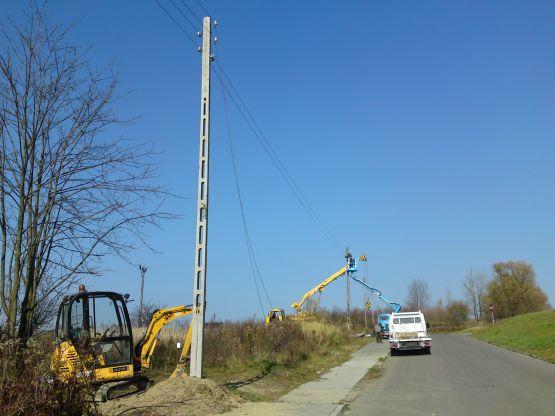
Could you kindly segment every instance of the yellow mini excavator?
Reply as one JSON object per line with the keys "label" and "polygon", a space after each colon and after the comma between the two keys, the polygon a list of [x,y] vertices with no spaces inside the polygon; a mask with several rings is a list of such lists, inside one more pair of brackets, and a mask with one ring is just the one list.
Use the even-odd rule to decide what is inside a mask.
{"label": "yellow mini excavator", "polygon": [[[77,294],[64,297],[58,312],[55,334],[57,342],[50,365],[61,381],[66,382],[71,379],[88,379],[98,388],[95,400],[104,401],[127,394],[141,391],[149,387],[149,381],[143,371],[150,367],[153,354],[158,341],[158,334],[163,327],[174,319],[192,314],[192,306],[182,306],[160,309],[154,312],[143,336],[133,345],[132,327],[126,304],[130,296],[111,292],[102,291],[88,292],[82,284]],[[187,356],[191,342],[191,325],[189,327],[182,352],[180,362]]]}
{"label": "yellow mini excavator", "polygon": [[283,309],[281,308],[272,308],[268,313],[266,316],[265,321],[266,326],[269,326],[270,324],[277,323],[285,321],[285,313]]}

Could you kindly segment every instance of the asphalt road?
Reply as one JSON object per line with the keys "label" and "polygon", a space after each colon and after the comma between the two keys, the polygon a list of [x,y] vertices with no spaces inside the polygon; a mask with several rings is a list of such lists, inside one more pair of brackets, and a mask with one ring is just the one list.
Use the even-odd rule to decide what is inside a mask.
{"label": "asphalt road", "polygon": [[461,335],[441,335],[435,334],[432,343],[432,355],[409,355],[389,357],[386,362],[384,372],[381,377],[362,386],[360,394],[350,405],[346,415],[353,416],[369,415],[406,416],[432,415],[437,416],[449,415],[526,416],[555,415],[555,365],[521,354],[513,352]]}

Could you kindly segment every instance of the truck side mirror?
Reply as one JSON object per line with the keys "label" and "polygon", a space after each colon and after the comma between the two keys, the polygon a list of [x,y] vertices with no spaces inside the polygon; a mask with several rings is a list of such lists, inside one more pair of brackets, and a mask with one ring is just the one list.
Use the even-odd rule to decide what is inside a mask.
{"label": "truck side mirror", "polygon": [[430,323],[426,322],[426,328],[429,329],[430,327]]}

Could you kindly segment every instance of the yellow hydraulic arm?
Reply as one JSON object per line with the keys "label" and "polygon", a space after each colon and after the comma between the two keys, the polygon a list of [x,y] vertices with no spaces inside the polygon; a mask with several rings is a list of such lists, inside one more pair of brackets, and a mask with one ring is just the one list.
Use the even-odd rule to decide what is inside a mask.
{"label": "yellow hydraulic arm", "polygon": [[348,268],[349,267],[345,266],[330,276],[315,287],[303,295],[303,297],[297,302],[295,302],[290,306],[295,309],[297,313],[302,312],[302,307],[305,302],[315,294],[322,292],[325,288],[327,286],[334,281],[340,277],[345,274]]}
{"label": "yellow hydraulic arm", "polygon": [[[357,272],[357,262],[347,250],[345,257],[348,264],[327,278],[315,287],[303,295],[303,296],[298,302],[294,302],[291,306],[295,309],[298,315],[303,312],[302,307],[304,303],[316,293],[320,293],[330,284],[347,272]],[[367,261],[366,255],[362,255],[357,259],[360,261]]]}
{"label": "yellow hydraulic arm", "polygon": [[[192,306],[177,306],[158,310],[153,313],[151,320],[144,335],[141,339],[135,346],[135,354],[137,358],[140,358],[141,368],[149,368],[151,364],[151,360],[158,341],[158,335],[162,328],[174,319],[186,316],[192,313]],[[191,326],[189,326],[184,346],[183,345],[182,356],[186,356],[191,344]]]}

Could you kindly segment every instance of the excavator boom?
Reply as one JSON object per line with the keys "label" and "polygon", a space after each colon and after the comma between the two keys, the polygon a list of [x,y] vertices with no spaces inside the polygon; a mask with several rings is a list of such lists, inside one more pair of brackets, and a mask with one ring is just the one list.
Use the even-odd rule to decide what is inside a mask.
{"label": "excavator boom", "polygon": [[[158,334],[164,327],[174,319],[186,316],[192,313],[192,305],[180,306],[162,309],[160,309],[153,313],[149,324],[145,333],[135,346],[135,356],[140,359],[141,368],[149,368],[151,364],[151,360],[158,341]],[[183,349],[182,356],[186,354],[191,344],[191,325],[189,328]]]}

